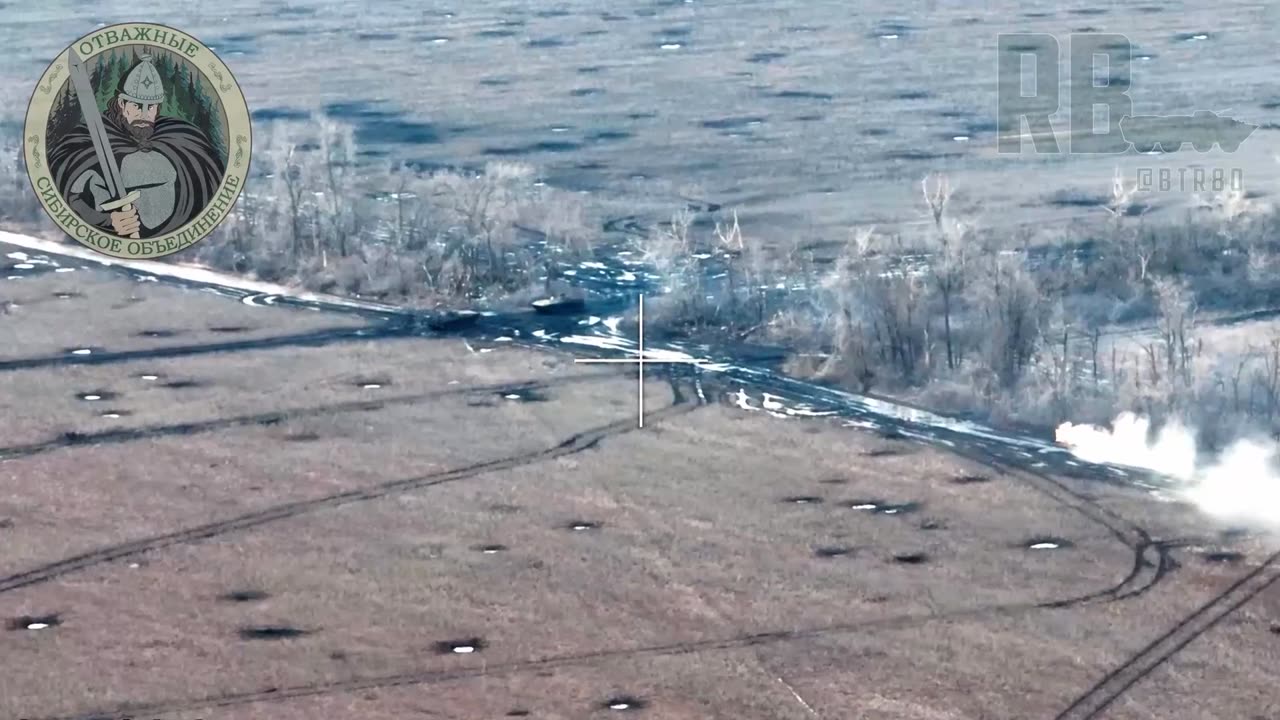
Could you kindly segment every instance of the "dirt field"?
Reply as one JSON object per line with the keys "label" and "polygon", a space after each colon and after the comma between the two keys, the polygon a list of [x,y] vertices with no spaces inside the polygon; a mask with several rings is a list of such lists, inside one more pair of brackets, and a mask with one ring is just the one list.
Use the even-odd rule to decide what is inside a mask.
{"label": "dirt field", "polygon": [[[634,377],[551,353],[509,347],[481,354],[456,339],[337,340],[323,344],[226,344],[227,335],[262,340],[358,326],[351,318],[284,308],[250,307],[212,294],[79,272],[27,277],[4,288],[17,305],[0,322],[0,604],[0,717],[205,719],[595,717],[941,720],[1273,718],[1279,716],[1280,597],[1266,539],[1221,532],[1188,508],[1129,491],[997,469],[918,444],[865,433],[825,419],[779,420],[716,403],[676,402],[671,385],[656,377],[646,388],[646,428],[636,430]],[[24,358],[54,358],[81,344],[98,348],[98,363],[13,365]],[[181,333],[164,338],[137,334],[151,328]],[[169,347],[164,357],[128,353]]]}

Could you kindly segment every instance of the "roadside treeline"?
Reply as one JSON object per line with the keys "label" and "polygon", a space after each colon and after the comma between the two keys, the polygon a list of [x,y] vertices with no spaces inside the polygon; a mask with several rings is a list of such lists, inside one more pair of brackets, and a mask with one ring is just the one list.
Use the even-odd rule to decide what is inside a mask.
{"label": "roadside treeline", "polygon": [[[537,290],[548,275],[548,258],[569,259],[588,251],[593,224],[581,196],[542,185],[530,166],[502,161],[474,171],[419,171],[407,165],[386,163],[380,169],[359,157],[352,127],[323,118],[313,121],[274,122],[257,127],[252,173],[235,209],[210,237],[172,260],[198,263],[272,282],[295,283],[313,290],[424,305],[438,305],[501,298]],[[41,211],[23,171],[20,137],[5,136],[0,169],[0,222],[57,232]]]}
{"label": "roadside treeline", "polygon": [[[711,223],[683,210],[635,241],[636,249],[664,280],[666,292],[650,304],[654,328],[725,336],[787,347],[790,372],[860,390],[913,399],[942,411],[968,413],[996,421],[1053,425],[1063,420],[1105,422],[1123,409],[1156,417],[1180,416],[1196,426],[1233,436],[1243,427],[1280,427],[1280,328],[1226,341],[1205,314],[1280,307],[1280,215],[1235,192],[1209,198],[1181,224],[1152,223],[1141,217],[1133,189],[1117,177],[1098,221],[1064,228],[1046,253],[1044,239],[1003,229],[982,227],[953,208],[951,187],[944,176],[930,175],[922,180],[922,208],[932,220],[927,231],[905,236],[856,227],[835,262],[825,261],[793,243],[753,237],[730,211]],[[323,118],[310,122],[275,122],[257,129],[253,175],[232,216],[192,251],[174,258],[317,290],[422,305],[458,305],[520,296],[545,289],[556,263],[586,256],[600,226],[581,195],[544,187],[528,166],[496,162],[474,172],[424,172],[391,163],[373,171],[361,160],[351,128]],[[15,131],[0,138],[0,223],[52,231],[31,190],[21,164],[20,138]]]}
{"label": "roadside treeline", "polygon": [[[1117,176],[1100,223],[1084,223],[1063,233],[1052,252],[1034,252],[1028,235],[985,229],[950,212],[951,189],[946,178],[935,174],[922,180],[923,206],[933,221],[927,231],[914,236],[876,233],[873,228],[854,229],[840,258],[826,267],[744,237],[738,225],[718,226],[699,241],[672,241],[683,234],[680,218],[656,232],[647,247],[679,271],[670,285],[682,295],[665,300],[671,314],[716,320],[723,329],[791,348],[790,372],[856,389],[910,398],[940,410],[970,414],[999,422],[1052,426],[1064,420],[1107,422],[1120,410],[1134,410],[1158,419],[1178,415],[1206,431],[1206,441],[1235,436],[1245,429],[1280,427],[1280,321],[1273,332],[1216,347],[1206,341],[1205,313],[1278,306],[1280,296],[1280,215],[1235,192],[1208,198],[1179,225],[1148,223],[1134,209],[1134,191]],[[690,246],[728,258],[728,275],[719,286],[739,289],[737,300],[710,299],[688,264]]]}
{"label": "roadside treeline", "polygon": [[530,290],[547,274],[546,258],[572,256],[588,251],[591,227],[586,206],[580,196],[541,185],[530,166],[514,163],[491,163],[476,172],[446,171],[422,172],[404,164],[385,164],[379,172],[360,162],[352,127],[323,118],[315,122],[276,122],[267,127],[254,159],[257,171],[248,184],[236,213],[198,247],[195,259],[221,269],[249,273],[268,281],[297,281],[310,289],[404,302],[444,304],[496,298]]}

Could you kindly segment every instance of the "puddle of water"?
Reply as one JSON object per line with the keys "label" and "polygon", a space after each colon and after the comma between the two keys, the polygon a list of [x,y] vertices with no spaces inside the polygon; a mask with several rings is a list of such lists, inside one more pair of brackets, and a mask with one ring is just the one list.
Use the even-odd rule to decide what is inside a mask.
{"label": "puddle of water", "polygon": [[852,553],[852,549],[844,546],[826,546],[816,548],[814,551],[815,556],[822,558],[830,558],[847,556]]}
{"label": "puddle of water", "polygon": [[1222,551],[1220,552],[1211,552],[1203,554],[1203,559],[1209,563],[1214,563],[1237,564],[1245,559],[1245,554],[1231,551]]}
{"label": "puddle of water", "polygon": [[927,563],[929,558],[925,553],[906,553],[893,556],[894,562],[901,564],[919,565]]}
{"label": "puddle of water", "polygon": [[577,532],[582,532],[601,528],[601,524],[593,521],[576,520],[565,524],[564,528]]}
{"label": "puddle of water", "polygon": [[437,642],[434,646],[436,652],[440,654],[472,654],[481,651],[487,647],[487,643],[481,638],[477,637],[454,640]]}
{"label": "puddle of water", "polygon": [[603,703],[603,708],[613,711],[637,711],[645,708],[648,704],[645,700],[632,696],[626,695],[624,696],[617,696],[610,698]]}
{"label": "puddle of water", "polygon": [[358,124],[356,131],[356,139],[361,142],[410,145],[438,144],[441,140],[439,133],[435,127],[427,123],[405,120],[373,120]]}
{"label": "puddle of water", "polygon": [[36,616],[22,616],[9,620],[6,625],[8,630],[15,631],[36,631],[43,630],[58,626],[62,624],[60,616],[53,614],[52,615]]}
{"label": "puddle of water", "polygon": [[823,499],[821,497],[813,496],[791,496],[782,499],[783,503],[802,505],[811,504],[819,504],[823,503]]}
{"label": "puddle of water", "polygon": [[254,627],[247,627],[239,629],[239,636],[244,640],[280,640],[300,637],[309,634],[307,631],[289,626],[258,626]]}
{"label": "puddle of water", "polygon": [[264,600],[270,597],[268,593],[257,590],[239,590],[224,594],[218,599],[228,602],[242,603],[259,601]]}
{"label": "puddle of water", "polygon": [[922,162],[940,160],[951,156],[946,154],[917,149],[903,149],[886,152],[882,154],[883,159],[900,162]]}
{"label": "puddle of water", "polygon": [[773,52],[768,51],[764,52],[759,52],[749,56],[745,61],[755,64],[769,64],[785,58],[788,54],[781,52]]}
{"label": "puddle of water", "polygon": [[784,90],[776,92],[773,96],[781,99],[804,100],[829,101],[834,100],[834,95],[829,93],[799,90]]}
{"label": "puddle of water", "polygon": [[905,37],[912,33],[917,28],[902,21],[883,21],[878,23],[872,31],[868,34],[870,38],[887,39],[900,39]]}
{"label": "puddle of water", "polygon": [[1061,538],[1049,536],[1033,537],[1023,544],[1027,549],[1040,551],[1041,550],[1046,550],[1065,549],[1073,547],[1073,543],[1067,540]]}
{"label": "puddle of water", "polygon": [[759,116],[744,116],[742,117],[736,117],[707,120],[701,122],[701,126],[705,128],[720,130],[740,128],[762,124],[766,119]]}
{"label": "puddle of water", "polygon": [[624,140],[633,137],[633,133],[620,130],[601,130],[588,135],[586,140],[594,142],[604,142]]}
{"label": "puddle of water", "polygon": [[92,402],[115,399],[117,394],[109,391],[101,390],[94,390],[76,395],[80,400]]}

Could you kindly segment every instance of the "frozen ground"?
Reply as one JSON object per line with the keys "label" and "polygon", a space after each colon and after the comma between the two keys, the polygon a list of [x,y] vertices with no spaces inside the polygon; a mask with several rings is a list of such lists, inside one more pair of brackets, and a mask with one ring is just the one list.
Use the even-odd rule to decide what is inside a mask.
{"label": "frozen ground", "polygon": [[1022,718],[1144,720],[1276,717],[1273,669],[1280,623],[1274,538],[1217,526],[1183,503],[1158,503],[1135,487],[1063,475],[1033,454],[971,458],[944,437],[867,430],[833,418],[789,415],[786,398],[654,373],[645,387],[649,415],[642,431],[635,423],[635,380],[619,369],[575,366],[565,344],[533,345],[436,336],[389,335],[348,308],[312,302],[245,304],[251,290],[192,285],[31,252],[21,263],[8,245],[3,263],[31,265],[6,283],[12,303],[0,317],[0,488],[1,716],[49,720],[136,716],[164,720],[328,718],[655,717],[673,720],[877,717],[887,720]]}
{"label": "frozen ground", "polygon": [[[1062,157],[994,154],[996,34],[1012,30],[1059,33],[1090,28],[1127,34],[1137,47],[1132,93],[1138,113],[1186,113],[1209,108],[1261,125],[1278,121],[1280,86],[1273,77],[1273,36],[1280,14],[1274,3],[978,3],[941,1],[867,4],[722,0],[592,3],[577,0],[502,3],[390,2],[182,2],[150,7],[147,19],[184,28],[216,48],[237,74],[264,132],[269,118],[295,118],[320,109],[355,123],[373,156],[435,165],[475,165],[494,158],[520,158],[537,164],[552,183],[589,190],[638,212],[668,212],[681,194],[740,208],[750,230],[791,240],[842,239],[851,224],[889,225],[922,220],[917,179],[928,170],[946,170],[986,225],[1034,222],[1100,212],[1050,198],[1058,189],[1106,195],[1114,167],[1241,167],[1247,188],[1266,197],[1277,190],[1277,131],[1262,128],[1236,153]],[[7,2],[2,9],[0,77],[19,106],[54,52],[99,25],[138,19],[135,4],[109,0],[96,4]],[[1162,212],[1176,211],[1191,198],[1177,191],[1151,198]]]}

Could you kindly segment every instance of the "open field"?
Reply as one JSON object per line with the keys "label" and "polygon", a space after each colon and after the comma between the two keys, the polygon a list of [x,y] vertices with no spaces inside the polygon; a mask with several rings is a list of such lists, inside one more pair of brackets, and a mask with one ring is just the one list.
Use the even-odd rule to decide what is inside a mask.
{"label": "open field", "polygon": [[[242,326],[256,341],[354,325],[349,317],[278,307],[253,307],[207,293],[94,272],[33,275],[7,285],[24,301],[0,318],[6,340],[0,374],[0,619],[0,716],[20,718],[148,717],[167,720],[332,717],[439,717],[882,718],[886,720],[1270,718],[1280,712],[1272,671],[1280,657],[1280,606],[1271,538],[1224,532],[1183,504],[1157,502],[1141,492],[981,464],[934,447],[849,428],[828,419],[784,420],[744,412],[656,376],[646,385],[646,428],[635,428],[635,376],[573,363],[570,356],[509,345],[482,354],[460,339],[425,337],[229,347],[210,326]],[[115,354],[99,364],[12,364],[89,343]],[[57,299],[58,316],[39,300],[63,291],[70,276],[84,295]],[[157,326],[183,332],[167,339],[137,335]]]}
{"label": "open field", "polygon": [[[926,171],[950,172],[984,224],[1042,223],[1099,211],[1054,199],[1058,191],[1105,196],[1117,163],[1130,177],[1140,168],[1239,167],[1249,190],[1268,196],[1278,191],[1277,86],[1270,71],[1270,30],[1280,21],[1275,4],[1237,1],[1205,7],[1189,3],[971,3],[925,0],[853,9],[846,2],[638,1],[605,8],[590,2],[511,2],[499,6],[438,2],[221,2],[215,8],[187,0],[154,8],[148,20],[186,29],[214,47],[237,75],[265,141],[272,119],[299,119],[317,111],[354,124],[368,162],[405,161],[420,167],[477,167],[492,159],[523,160],[540,168],[549,184],[591,191],[596,201],[615,203],[622,214],[668,214],[682,194],[740,209],[746,228],[780,243],[843,239],[851,226],[875,224],[883,228],[928,221],[919,209],[915,184]],[[1089,29],[1124,34],[1134,43],[1133,96],[1136,114],[1189,114],[1195,110],[1230,111],[1231,116],[1262,126],[1237,153],[1099,156],[998,155],[995,151],[997,35],[1003,32],[1049,32],[1061,37]],[[43,4],[9,3],[0,40],[9,50],[0,61],[0,77],[19,108],[49,61],[67,43],[100,25],[138,20],[131,2],[101,2],[88,14],[63,0]],[[1176,212],[1190,201],[1190,193],[1177,189],[1149,198],[1163,210]]]}
{"label": "open field", "polygon": [[[1142,470],[1090,463],[1048,442],[1045,427],[1132,411],[1196,424],[1211,444],[1280,428],[1280,341],[1274,337],[1280,263],[1280,86],[1272,76],[1276,3],[895,3],[661,0],[486,3],[180,0],[148,12],[207,41],[233,69],[254,113],[255,176],[232,219],[185,257],[262,283],[162,278],[173,266],[106,270],[33,242],[0,246],[0,719],[281,720],[346,717],[979,720],[1265,720],[1280,717],[1280,537],[1220,524],[1156,489]],[[997,33],[1124,32],[1135,44],[1133,100],[1142,115],[1214,110],[1262,126],[1237,153],[1007,156],[995,152]],[[139,19],[134,3],[0,2],[0,225],[37,234],[46,230],[11,148],[29,89],[65,43],[106,24]],[[1193,215],[1187,188],[1136,195],[1112,174],[1131,182],[1140,168],[1239,170],[1247,189]],[[575,365],[571,350],[616,360],[635,356],[634,295],[651,294],[649,352],[687,364],[647,368],[644,428],[636,427],[637,375],[625,365]],[[456,336],[426,330],[436,306],[492,310]],[[530,298],[566,289],[585,303],[554,317],[527,309]],[[377,308],[293,294],[292,286],[406,306]]]}

